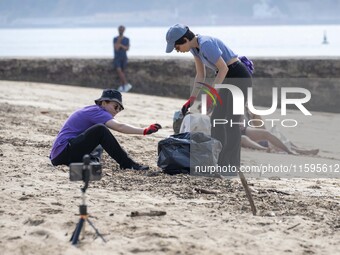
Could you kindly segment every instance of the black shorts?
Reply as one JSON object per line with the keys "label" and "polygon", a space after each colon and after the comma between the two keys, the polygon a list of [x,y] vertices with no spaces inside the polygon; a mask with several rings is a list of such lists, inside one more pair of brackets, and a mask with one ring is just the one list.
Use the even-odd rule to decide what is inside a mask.
{"label": "black shorts", "polygon": [[121,68],[122,70],[126,69],[127,63],[127,59],[125,58],[115,58],[113,61],[113,65],[114,69],[116,69]]}

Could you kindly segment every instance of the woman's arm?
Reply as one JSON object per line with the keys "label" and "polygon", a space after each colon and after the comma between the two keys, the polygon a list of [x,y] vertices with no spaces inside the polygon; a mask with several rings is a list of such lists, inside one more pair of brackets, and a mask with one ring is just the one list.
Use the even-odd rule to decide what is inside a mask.
{"label": "woman's arm", "polygon": [[143,135],[144,129],[145,128],[139,128],[128,124],[122,123],[114,119],[111,119],[104,124],[111,129],[122,133],[129,134],[136,134]]}
{"label": "woman's arm", "polygon": [[213,87],[217,84],[222,84],[229,70],[229,69],[226,63],[223,59],[224,58],[220,57],[219,58],[215,64],[218,69],[218,74],[216,76],[214,81],[212,85]]}
{"label": "woman's arm", "polygon": [[196,98],[198,95],[200,91],[200,89],[197,85],[197,82],[204,82],[206,75],[206,70],[204,65],[199,58],[200,57],[194,57],[195,63],[196,73],[193,90],[192,89],[191,96],[192,96]]}

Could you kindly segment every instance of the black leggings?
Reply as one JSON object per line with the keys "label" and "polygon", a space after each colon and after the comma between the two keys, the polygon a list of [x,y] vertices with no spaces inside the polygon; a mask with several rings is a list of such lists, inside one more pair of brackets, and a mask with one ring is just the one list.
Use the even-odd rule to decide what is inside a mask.
{"label": "black leggings", "polygon": [[[224,119],[229,122],[226,124],[217,124],[214,128],[212,124],[211,134],[213,138],[218,139],[222,144],[222,150],[219,156],[218,165],[221,166],[231,166],[240,167],[240,150],[241,132],[239,126],[234,124],[231,126],[231,121],[234,123],[240,121],[242,115],[233,115],[233,97],[231,92],[227,89],[220,89],[219,93],[222,99],[223,104],[221,105],[217,104],[213,112],[211,118],[211,122],[215,119]],[[242,90],[245,99],[246,101],[247,95],[247,88],[252,86],[251,76],[248,71],[246,67],[242,62],[234,63],[231,68],[230,66],[226,78],[223,83],[226,84],[231,84],[236,86]]]}
{"label": "black leggings", "polygon": [[104,150],[123,168],[127,168],[130,167],[133,161],[127,154],[125,150],[123,149],[107,127],[102,124],[98,124],[91,127],[76,137],[69,140],[69,144],[56,158],[52,160],[52,165],[68,165],[74,162],[82,162],[84,154],[89,154],[96,157],[98,159],[100,159],[101,151],[99,145],[101,145]]}

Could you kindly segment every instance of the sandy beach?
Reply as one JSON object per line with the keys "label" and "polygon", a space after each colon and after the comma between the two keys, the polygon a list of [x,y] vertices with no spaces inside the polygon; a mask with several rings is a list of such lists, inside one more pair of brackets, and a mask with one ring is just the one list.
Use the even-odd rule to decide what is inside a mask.
{"label": "sandy beach", "polygon": [[[67,117],[75,110],[83,106],[93,104],[93,100],[101,95],[100,89],[60,85],[22,82],[0,81],[0,235],[0,254],[8,255],[29,254],[240,254],[340,254],[340,172],[333,172],[332,176],[319,175],[312,179],[307,173],[306,178],[285,178],[279,175],[268,178],[253,177],[248,179],[259,215],[253,216],[243,188],[238,178],[206,178],[183,175],[170,176],[163,174],[157,166],[157,143],[173,133],[172,126],[173,113],[183,104],[184,100],[128,93],[123,95],[125,110],[118,115],[117,119],[143,128],[158,121],[164,127],[157,133],[146,137],[113,133],[120,143],[138,162],[149,165],[152,169],[146,173],[129,170],[119,170],[117,165],[105,152],[103,158],[103,176],[100,181],[91,183],[87,193],[87,202],[90,219],[103,235],[107,242],[95,237],[93,229],[87,224],[84,237],[76,248],[68,242],[78,221],[78,206],[81,202],[81,182],[70,182],[68,166],[53,167],[48,158],[53,140]],[[300,119],[298,128],[285,129],[284,133],[295,143],[304,147],[321,149],[317,156],[299,156],[242,149],[242,165],[271,164],[287,164],[291,165],[320,164],[335,166],[340,164],[340,139],[339,135],[340,115],[313,111],[313,117],[301,117],[301,112],[289,110],[289,116]],[[131,212],[165,211],[165,216],[147,216],[131,217]],[[217,191],[213,194],[203,194],[201,189]]]}

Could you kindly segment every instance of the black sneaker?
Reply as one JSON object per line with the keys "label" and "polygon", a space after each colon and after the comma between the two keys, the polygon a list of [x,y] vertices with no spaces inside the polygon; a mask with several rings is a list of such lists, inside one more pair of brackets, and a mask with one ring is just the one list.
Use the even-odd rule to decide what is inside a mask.
{"label": "black sneaker", "polygon": [[149,166],[144,166],[138,163],[134,162],[132,165],[131,169],[136,170],[140,170],[144,171],[142,170],[146,171],[144,170],[149,170]]}
{"label": "black sneaker", "polygon": [[122,166],[119,168],[124,169],[129,169],[136,170],[140,171],[138,170],[144,171],[149,170],[149,166],[144,166],[136,162],[132,162],[131,166],[127,167],[122,167]]}

